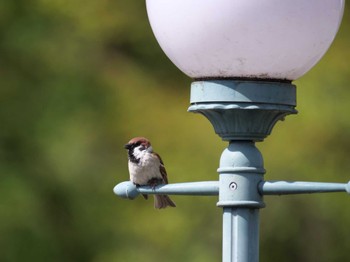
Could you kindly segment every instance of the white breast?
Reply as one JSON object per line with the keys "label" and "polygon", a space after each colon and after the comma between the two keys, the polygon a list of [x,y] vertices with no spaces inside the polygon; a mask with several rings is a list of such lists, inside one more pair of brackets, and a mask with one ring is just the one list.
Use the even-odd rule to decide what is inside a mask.
{"label": "white breast", "polygon": [[159,158],[155,155],[146,151],[143,151],[143,153],[139,155],[140,159],[140,163],[134,163],[130,161],[129,160],[128,167],[129,167],[130,179],[133,183],[141,185],[146,185],[149,180],[153,178],[157,178],[161,179],[162,177],[161,173],[160,172],[160,162]]}

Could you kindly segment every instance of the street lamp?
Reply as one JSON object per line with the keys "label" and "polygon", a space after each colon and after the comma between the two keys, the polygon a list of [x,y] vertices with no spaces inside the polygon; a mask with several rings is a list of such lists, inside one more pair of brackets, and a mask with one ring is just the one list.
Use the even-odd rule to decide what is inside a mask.
{"label": "street lamp", "polygon": [[263,195],[326,192],[350,192],[350,183],[272,182],[264,181],[263,176],[265,172],[262,155],[256,147],[255,142],[264,140],[270,133],[275,123],[290,114],[296,114],[296,88],[292,81],[302,76],[318,62],[330,46],[340,26],[344,8],[344,0],[295,0],[291,1],[269,0],[217,0],[146,0],[149,19],[154,33],[163,51],[180,70],[195,80],[191,86],[191,95],[189,111],[202,114],[209,119],[218,135],[230,145],[222,153],[218,170],[219,181],[173,184],[159,186],[154,189],[147,187],[136,187],[129,182],[120,183],[113,189],[117,195],[131,199],[140,194],[162,194],[219,195],[218,206],[223,208],[223,261],[255,262],[259,260],[259,209],[264,207]]}

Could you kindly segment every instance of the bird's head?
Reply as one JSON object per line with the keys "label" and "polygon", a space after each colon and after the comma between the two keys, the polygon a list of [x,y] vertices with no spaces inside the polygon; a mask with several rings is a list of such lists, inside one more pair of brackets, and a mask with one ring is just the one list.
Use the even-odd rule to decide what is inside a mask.
{"label": "bird's head", "polygon": [[148,153],[152,153],[153,151],[153,149],[150,142],[147,138],[141,137],[136,137],[132,139],[123,147],[128,150],[128,155],[130,160],[134,162],[139,162],[139,160],[142,156],[143,154]]}

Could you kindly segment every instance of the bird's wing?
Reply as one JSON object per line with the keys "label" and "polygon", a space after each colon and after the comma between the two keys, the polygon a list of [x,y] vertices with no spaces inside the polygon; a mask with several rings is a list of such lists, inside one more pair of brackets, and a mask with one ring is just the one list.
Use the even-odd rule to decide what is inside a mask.
{"label": "bird's wing", "polygon": [[157,153],[153,153],[159,158],[160,162],[160,172],[164,181],[165,184],[168,184],[167,173],[163,162],[160,156]]}

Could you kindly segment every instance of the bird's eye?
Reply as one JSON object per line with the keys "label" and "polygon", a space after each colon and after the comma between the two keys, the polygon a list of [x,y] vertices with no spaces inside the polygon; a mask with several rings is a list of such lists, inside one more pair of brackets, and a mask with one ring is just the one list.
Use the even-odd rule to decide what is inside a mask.
{"label": "bird's eye", "polygon": [[140,149],[141,151],[146,149],[144,145],[142,145],[139,147],[139,151]]}

